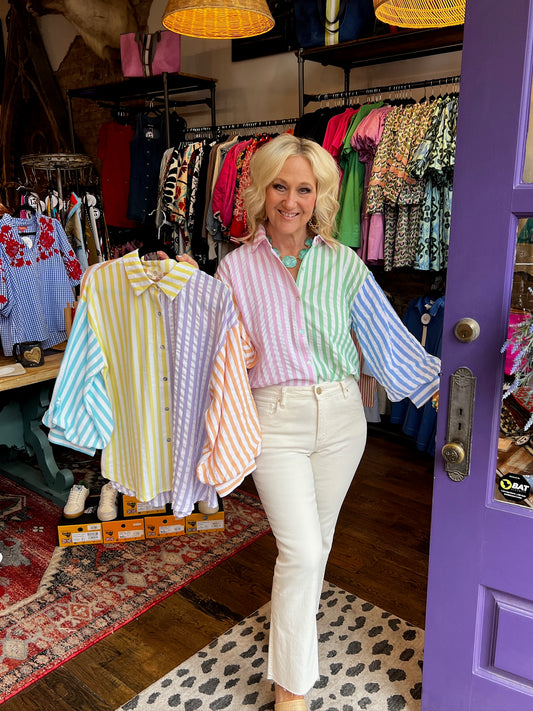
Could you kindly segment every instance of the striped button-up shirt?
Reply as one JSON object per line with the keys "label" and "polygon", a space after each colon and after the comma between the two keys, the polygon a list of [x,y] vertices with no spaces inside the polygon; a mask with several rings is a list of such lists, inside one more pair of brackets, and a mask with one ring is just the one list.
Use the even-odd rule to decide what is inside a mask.
{"label": "striped button-up shirt", "polygon": [[203,499],[214,506],[218,496],[231,492],[254,467],[260,448],[260,430],[246,372],[245,357],[236,313],[229,290],[220,282],[186,264],[168,260],[149,262],[145,270],[136,251],[122,258],[90,268],[84,277],[81,300],[44,422],[50,429],[49,440],[92,454],[102,448],[102,472],[120,491],[157,505],[171,501],[175,516],[189,514],[195,502]]}
{"label": "striped button-up shirt", "polygon": [[359,358],[350,332],[355,333],[369,370],[385,388],[391,400],[396,401],[408,397],[418,406],[423,405],[439,387],[440,360],[426,352],[420,344],[407,330],[368,269],[352,249],[340,244],[332,247],[317,235],[304,258],[295,281],[273,250],[266,236],[264,226],[259,226],[253,242],[244,244],[223,258],[216,275],[231,288],[244,328],[257,352],[257,363],[248,373],[252,389],[273,385],[309,385],[327,381],[336,381],[353,374],[359,380],[360,370]]}

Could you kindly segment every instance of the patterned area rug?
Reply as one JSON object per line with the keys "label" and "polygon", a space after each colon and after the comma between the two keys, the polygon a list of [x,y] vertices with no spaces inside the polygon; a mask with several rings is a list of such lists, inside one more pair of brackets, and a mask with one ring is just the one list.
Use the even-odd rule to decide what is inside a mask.
{"label": "patterned area rug", "polygon": [[[326,582],[323,589],[318,621],[320,664],[321,676],[306,698],[309,711],[419,711],[421,703],[422,662],[424,636],[423,631],[344,590]],[[122,706],[118,711],[168,711],[175,708],[190,711],[241,710],[272,711],[274,707],[273,684],[266,679],[266,658],[269,630],[269,603],[235,626],[195,655]]]}
{"label": "patterned area rug", "polygon": [[0,610],[11,610],[19,603],[23,603],[33,594],[37,594],[42,586],[46,586],[48,582],[44,576],[48,568],[57,543],[57,523],[61,513],[60,508],[50,501],[0,476],[0,553],[2,557],[0,564]]}
{"label": "patterned area rug", "polygon": [[[0,492],[3,560],[0,564],[0,584],[2,608],[0,612],[0,703],[115,630],[269,531],[268,524],[259,500],[243,492],[235,492],[225,499],[225,530],[107,545],[86,545],[70,548],[56,548],[56,527],[61,513],[60,508],[0,476]],[[85,479],[89,472],[82,472]]]}

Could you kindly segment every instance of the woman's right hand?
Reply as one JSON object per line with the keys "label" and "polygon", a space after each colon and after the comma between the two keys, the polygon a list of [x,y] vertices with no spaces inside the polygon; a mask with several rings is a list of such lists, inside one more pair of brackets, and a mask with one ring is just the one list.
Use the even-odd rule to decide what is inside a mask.
{"label": "woman's right hand", "polygon": [[[185,253],[181,255],[176,255],[176,260],[182,262],[188,263],[195,268],[198,269],[199,267],[198,263],[189,255]],[[169,256],[164,251],[160,250],[157,253],[159,259],[162,260],[169,259]]]}
{"label": "woman's right hand", "polygon": [[197,269],[199,268],[199,266],[197,262],[189,255],[184,253],[185,254],[177,255],[176,258],[177,260],[189,264]]}

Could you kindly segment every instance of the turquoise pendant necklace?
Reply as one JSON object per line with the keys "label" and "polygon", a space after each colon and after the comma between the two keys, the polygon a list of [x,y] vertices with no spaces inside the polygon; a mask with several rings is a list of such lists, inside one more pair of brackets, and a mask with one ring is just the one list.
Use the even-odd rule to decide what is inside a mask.
{"label": "turquoise pendant necklace", "polygon": [[267,237],[270,243],[274,252],[280,259],[283,265],[288,268],[292,268],[296,266],[298,260],[302,261],[310,247],[313,243],[313,239],[309,236],[305,241],[305,245],[303,249],[299,253],[297,257],[292,255],[288,255],[281,257],[278,249],[272,245],[270,237]]}

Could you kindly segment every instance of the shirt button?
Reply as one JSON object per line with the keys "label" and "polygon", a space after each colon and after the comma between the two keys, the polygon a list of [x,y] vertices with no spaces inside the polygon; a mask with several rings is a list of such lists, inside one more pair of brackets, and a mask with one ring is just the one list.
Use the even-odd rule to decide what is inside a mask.
{"label": "shirt button", "polygon": [[320,386],[316,388],[316,394],[320,395],[322,393],[322,389]]}
{"label": "shirt button", "polygon": [[161,345],[160,348],[162,350],[166,349],[165,348],[165,345]]}
{"label": "shirt button", "polygon": [[169,380],[168,379],[167,377],[163,377],[163,381],[165,382]]}
{"label": "shirt button", "polygon": [[170,443],[171,442],[171,438],[167,438],[167,442]]}
{"label": "shirt button", "polygon": [[169,407],[165,407],[165,411],[167,411],[168,412],[170,408]]}

